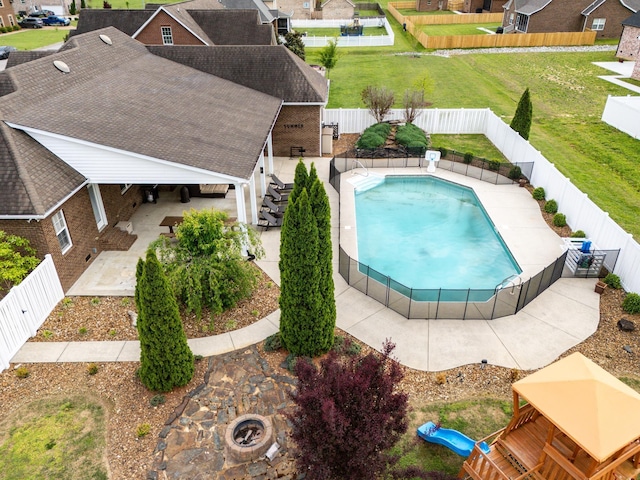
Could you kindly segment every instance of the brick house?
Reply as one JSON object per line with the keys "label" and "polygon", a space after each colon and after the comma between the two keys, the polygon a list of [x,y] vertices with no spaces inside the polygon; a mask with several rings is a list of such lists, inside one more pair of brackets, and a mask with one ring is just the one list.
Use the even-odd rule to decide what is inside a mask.
{"label": "brick house", "polygon": [[503,13],[504,4],[509,0],[464,0],[464,7],[463,11],[467,13]]}
{"label": "brick house", "polygon": [[355,11],[355,3],[350,0],[279,0],[279,7],[286,12],[290,12],[292,18],[297,19],[321,19],[326,20],[330,19],[345,20],[352,19]]}
{"label": "brick house", "polygon": [[[134,239],[127,228],[127,221],[142,201],[144,185],[231,184],[237,189],[248,188],[250,201],[245,202],[244,195],[236,197],[238,221],[256,224],[259,207],[257,188],[264,188],[265,174],[272,169],[272,132],[282,110],[283,99],[244,86],[156,55],[145,46],[113,27],[74,36],[57,52],[48,55],[19,52],[10,56],[8,67],[0,77],[0,230],[28,238],[40,257],[51,253],[64,289],[69,289],[102,250],[128,249]],[[195,49],[205,53],[219,47],[168,47]],[[323,81],[323,77],[309,68],[305,75],[313,73]],[[179,94],[180,102],[170,101]]]}
{"label": "brick house", "polygon": [[0,0],[0,27],[12,27],[17,25],[16,13],[14,11],[13,5],[13,1],[7,0]]}
{"label": "brick house", "polygon": [[620,36],[622,32],[622,21],[628,17],[630,13],[634,13],[640,10],[640,0],[509,0],[504,7],[503,27],[505,33],[535,33],[558,32],[582,32],[588,29],[596,31],[599,38],[615,38]]}
{"label": "brick house", "polygon": [[635,65],[631,77],[640,81],[640,11],[622,21],[623,29],[616,55],[619,59],[624,60],[635,61]]}
{"label": "brick house", "polygon": [[448,10],[448,0],[416,0],[416,11],[427,11],[444,10]]}

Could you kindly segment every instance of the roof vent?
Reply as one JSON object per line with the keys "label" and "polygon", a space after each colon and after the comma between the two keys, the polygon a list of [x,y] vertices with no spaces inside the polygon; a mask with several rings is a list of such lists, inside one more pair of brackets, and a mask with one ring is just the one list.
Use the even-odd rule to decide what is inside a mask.
{"label": "roof vent", "polygon": [[108,36],[104,34],[100,34],[99,37],[101,41],[108,45],[112,45],[112,41],[109,36]]}
{"label": "roof vent", "polygon": [[56,68],[60,71],[64,73],[70,73],[70,69],[68,65],[64,62],[59,60],[55,60],[53,63]]}

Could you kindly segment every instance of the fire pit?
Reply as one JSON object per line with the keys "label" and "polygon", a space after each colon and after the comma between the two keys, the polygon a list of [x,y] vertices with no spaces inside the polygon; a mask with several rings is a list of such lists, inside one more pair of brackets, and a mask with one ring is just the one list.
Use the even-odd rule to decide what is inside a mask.
{"label": "fire pit", "polygon": [[225,439],[227,450],[227,461],[242,463],[258,459],[265,454],[273,442],[274,433],[271,421],[268,419],[259,415],[246,414],[239,417],[229,424],[226,430]]}

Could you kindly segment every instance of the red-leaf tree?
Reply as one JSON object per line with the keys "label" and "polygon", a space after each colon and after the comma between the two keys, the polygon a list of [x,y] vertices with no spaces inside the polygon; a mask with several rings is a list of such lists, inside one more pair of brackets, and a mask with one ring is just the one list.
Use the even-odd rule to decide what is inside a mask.
{"label": "red-leaf tree", "polygon": [[300,473],[306,472],[306,480],[359,480],[367,478],[374,478],[396,459],[385,453],[407,431],[407,395],[397,391],[396,386],[403,377],[401,367],[391,354],[396,345],[386,340],[383,347],[382,355],[378,353],[341,359],[332,351],[320,364],[320,370],[311,363],[300,358],[296,365],[298,388],[293,397],[296,407],[288,417],[293,426],[292,437],[298,448],[297,462]]}

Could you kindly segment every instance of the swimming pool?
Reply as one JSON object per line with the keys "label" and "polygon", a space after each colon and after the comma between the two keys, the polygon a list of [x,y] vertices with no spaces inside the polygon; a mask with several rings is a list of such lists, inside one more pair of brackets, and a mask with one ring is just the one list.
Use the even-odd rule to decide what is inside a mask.
{"label": "swimming pool", "polygon": [[[411,293],[417,300],[466,301],[469,289],[477,290],[467,299],[475,301],[484,301],[492,296],[496,286],[508,277],[522,271],[501,238],[472,189],[430,176],[387,176],[381,184],[366,190],[355,190],[358,261],[374,270],[366,273],[371,277],[384,282],[384,275],[393,279],[392,288],[406,294],[409,289],[425,291]],[[444,296],[440,289],[448,290]]]}

